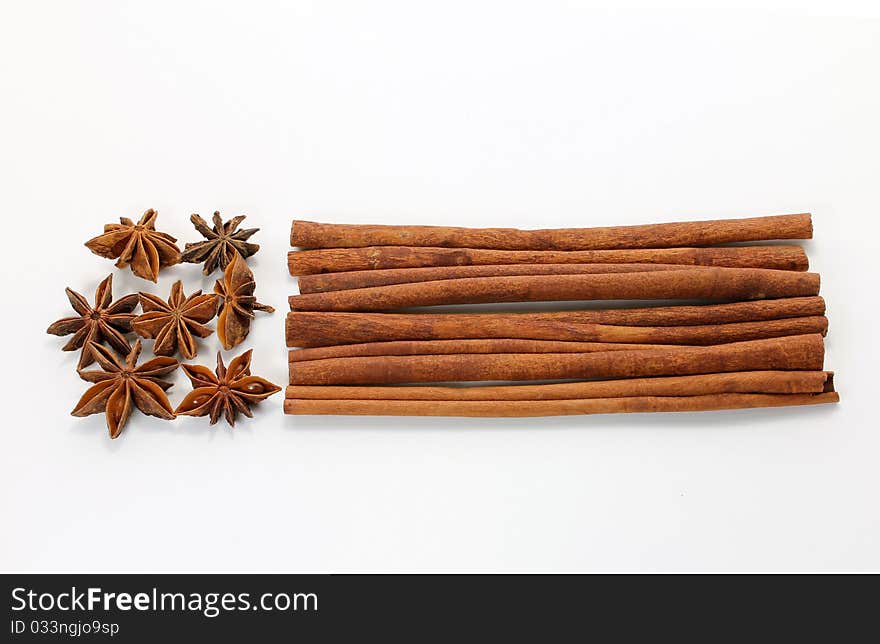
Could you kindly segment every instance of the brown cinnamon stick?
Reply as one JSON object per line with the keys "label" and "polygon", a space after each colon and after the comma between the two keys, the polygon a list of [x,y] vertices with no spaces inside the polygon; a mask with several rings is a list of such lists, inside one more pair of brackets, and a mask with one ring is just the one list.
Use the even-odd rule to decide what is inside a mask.
{"label": "brown cinnamon stick", "polygon": [[683,265],[679,264],[528,264],[449,266],[396,269],[353,271],[304,275],[298,278],[299,292],[305,294],[398,284],[472,277],[484,277],[530,275],[587,274],[643,272],[670,270],[682,270]]}
{"label": "brown cinnamon stick", "polygon": [[[819,296],[696,306],[665,306],[661,307],[528,313],[372,313],[292,312],[287,315],[286,326],[287,345],[293,347],[311,347],[397,340],[432,340],[474,338],[513,338],[572,341],[607,341],[593,335],[596,324],[624,327],[649,326],[659,327],[704,326],[724,331],[717,325],[800,317],[821,317],[825,311],[825,301]],[[660,343],[657,338],[665,338],[665,343],[693,344],[693,335],[685,330],[653,331],[648,335],[638,335],[636,330],[611,329],[617,342]]]}
{"label": "brown cinnamon stick", "polygon": [[822,335],[814,334],[726,344],[709,347],[681,346],[659,349],[572,354],[568,353],[540,354],[476,354],[358,357],[332,358],[289,363],[291,384],[326,385],[387,384],[402,383],[501,380],[533,380],[617,378],[762,370],[822,370],[824,347]]}
{"label": "brown cinnamon stick", "polygon": [[300,349],[289,351],[289,362],[299,362],[317,359],[362,356],[413,355],[432,355],[478,353],[582,353],[660,348],[668,348],[667,345],[610,343],[603,342],[554,341],[501,338],[495,339],[467,339],[445,340],[376,342]]}
{"label": "brown cinnamon stick", "polygon": [[840,402],[837,392],[816,394],[718,394],[698,396],[674,396],[518,401],[439,401],[403,400],[325,400],[285,399],[284,410],[285,414],[309,415],[436,416],[479,417],[528,417],[617,413],[706,411],[718,410],[819,404]]}
{"label": "brown cinnamon stick", "polygon": [[362,248],[305,250],[288,252],[288,265],[290,273],[295,276],[331,272],[465,265],[540,264],[596,264],[651,263],[776,269],[804,271],[808,268],[808,260],[803,248],[795,245],[729,247],[560,251],[496,250],[465,248],[452,249],[427,247],[377,246]]}
{"label": "brown cinnamon stick", "polygon": [[290,310],[329,311],[379,311],[423,306],[504,302],[679,299],[743,300],[817,295],[819,291],[819,274],[761,269],[714,268],[639,273],[572,275],[542,275],[466,278],[289,296]]}
{"label": "brown cinnamon stick", "polygon": [[305,248],[335,248],[381,246],[458,247],[518,250],[565,250],[659,248],[683,246],[705,246],[738,242],[787,239],[808,239],[813,236],[810,213],[734,219],[627,226],[533,230],[522,230],[507,228],[470,228],[460,227],[326,224],[294,220],[291,231],[291,246]]}
{"label": "brown cinnamon stick", "polygon": [[[828,322],[824,315],[814,317],[725,324],[696,325],[679,327],[629,327],[588,324],[549,330],[559,336],[552,339],[496,338],[384,341],[298,349],[290,352],[289,362],[331,357],[378,355],[430,355],[464,353],[574,353],[657,348],[666,348],[670,345],[688,345],[705,346],[760,339],[817,333],[826,335]],[[537,329],[525,329],[523,334],[538,335]]]}
{"label": "brown cinnamon stick", "polygon": [[587,381],[532,385],[474,386],[325,386],[292,385],[286,388],[286,399],[356,400],[489,401],[580,399],[655,396],[688,396],[733,393],[796,394],[833,392],[833,373],[822,371],[748,371],[741,372],[596,381]]}
{"label": "brown cinnamon stick", "polygon": [[[510,330],[510,334],[530,337],[490,339],[492,333],[485,333],[488,338],[425,340],[385,340],[382,336],[366,343],[331,345],[323,347],[341,355],[394,355],[452,353],[495,353],[506,351],[467,350],[467,343],[479,343],[502,342],[513,343],[518,342],[533,343],[534,348],[547,346],[547,341],[570,344],[594,344],[607,350],[618,350],[613,345],[639,345],[645,349],[649,345],[696,345],[701,346],[814,333],[827,334],[828,320],[823,316],[736,323],[658,327],[585,324],[561,324],[538,325]],[[289,336],[289,346],[300,346],[304,340]],[[395,345],[391,353],[382,353],[384,346]],[[325,334],[315,342],[327,342],[331,339]],[[387,337],[390,329],[383,329],[379,332]],[[315,328],[306,331],[311,336],[315,336]],[[313,350],[306,347],[294,353]],[[519,350],[506,352],[536,352]],[[360,354],[348,351],[366,351]],[[344,347],[359,347],[350,350]]]}

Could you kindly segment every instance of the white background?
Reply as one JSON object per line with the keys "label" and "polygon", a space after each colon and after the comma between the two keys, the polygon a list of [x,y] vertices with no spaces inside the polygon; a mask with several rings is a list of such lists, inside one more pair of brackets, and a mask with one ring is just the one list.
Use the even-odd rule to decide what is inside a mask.
{"label": "white background", "polygon": [[[306,3],[4,2],[0,23],[0,175],[3,221],[3,418],[0,454],[0,569],[27,571],[464,571],[878,570],[880,564],[876,333],[880,123],[880,22],[850,10],[800,12],[614,10],[560,2],[324,2]],[[74,374],[76,355],[59,351],[65,340],[44,334],[49,323],[70,313],[63,290],[68,285],[89,297],[114,263],[89,253],[81,244],[120,215],[135,217],[150,206],[159,210],[159,227],[184,241],[196,241],[189,213],[247,214],[262,249],[253,262],[260,299],[279,308],[274,316],[259,315],[246,346],[255,347],[254,371],[282,385],[286,381],[285,297],[296,290],[285,264],[290,221],[296,217],[323,221],[537,227],[603,225],[813,211],[817,237],[806,245],[829,306],[828,367],[837,371],[840,406],[692,414],[484,420],[283,417],[278,394],[232,430],[187,417],[168,423],[135,414],[119,440],[108,439],[103,416],[75,419],[68,415],[87,385]],[[163,271],[159,287],[117,270],[114,293],[144,290],[165,295],[178,277],[189,290],[212,287],[193,264]],[[202,345],[199,360],[210,365],[218,344],[214,336]],[[170,399],[177,404],[189,387],[180,373]]]}

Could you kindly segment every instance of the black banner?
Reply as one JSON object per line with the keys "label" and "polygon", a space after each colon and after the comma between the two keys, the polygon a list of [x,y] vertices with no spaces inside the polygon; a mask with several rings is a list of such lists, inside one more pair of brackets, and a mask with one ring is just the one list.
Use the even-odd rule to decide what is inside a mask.
{"label": "black banner", "polygon": [[[845,593],[852,581],[842,577],[673,576],[561,575],[225,575],[49,575],[4,575],[7,609],[7,642],[25,642],[74,640],[135,642],[217,637],[264,641],[302,637],[308,641],[365,636],[411,641],[442,635],[448,637],[532,635],[542,641],[604,633],[626,640],[641,635],[682,637],[688,635],[711,639],[721,635],[790,637],[799,631],[815,636],[823,631],[836,640],[873,614],[876,593]],[[844,619],[835,620],[836,611],[842,611]]]}

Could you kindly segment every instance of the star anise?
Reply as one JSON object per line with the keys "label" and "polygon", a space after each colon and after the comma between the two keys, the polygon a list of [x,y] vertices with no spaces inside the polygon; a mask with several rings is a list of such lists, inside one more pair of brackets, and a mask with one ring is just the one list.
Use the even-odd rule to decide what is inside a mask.
{"label": "star anise", "polygon": [[172,285],[170,296],[167,302],[155,295],[143,292],[139,293],[140,302],[144,313],[136,317],[132,322],[132,329],[142,337],[155,339],[153,350],[154,355],[173,356],[177,350],[187,359],[193,359],[197,354],[197,345],[193,335],[202,338],[212,335],[213,329],[204,325],[216,316],[219,304],[219,296],[215,294],[202,294],[201,289],[187,297],[183,291],[182,282],[179,280]]}
{"label": "star anise", "polygon": [[120,217],[120,224],[105,224],[104,233],[84,243],[95,254],[112,259],[118,258],[116,267],[123,268],[130,265],[133,273],[139,277],[156,282],[159,269],[179,263],[181,254],[174,237],[155,230],[156,211],[149,208],[135,225],[128,217]]}
{"label": "star anise", "polygon": [[256,228],[237,230],[240,223],[245,219],[244,215],[235,217],[224,224],[220,216],[219,211],[215,211],[212,219],[214,224],[213,228],[209,228],[207,223],[197,214],[193,214],[190,219],[197,231],[205,237],[206,241],[191,243],[187,243],[181,257],[181,262],[190,263],[199,263],[204,262],[203,275],[209,275],[219,267],[222,270],[226,268],[236,253],[246,258],[256,253],[260,249],[259,245],[247,242],[250,237],[260,229]]}
{"label": "star anise", "polygon": [[179,364],[177,360],[169,357],[156,357],[136,367],[142,344],[138,339],[124,359],[105,347],[92,343],[90,348],[102,371],[79,371],[80,378],[95,384],[87,390],[71,413],[79,418],[104,411],[111,439],[116,438],[121,432],[134,406],[143,413],[169,420],[175,417],[173,409],[165,393],[173,384],[160,378],[173,372]]}
{"label": "star anise", "polygon": [[258,310],[270,313],[275,312],[273,307],[259,303],[254,295],[256,285],[253,274],[242,257],[236,254],[226,268],[223,279],[215,283],[214,291],[223,299],[217,325],[217,333],[223,347],[228,350],[242,342],[248,335],[251,321],[255,316],[254,311]]}
{"label": "star anise", "polygon": [[119,352],[128,353],[131,348],[124,334],[132,331],[131,325],[132,319],[136,317],[132,312],[138,302],[138,296],[132,293],[112,303],[112,273],[100,283],[96,290],[94,307],[90,306],[86,298],[69,288],[64,289],[72,307],[79,316],[60,319],[48,327],[47,333],[62,336],[73,334],[73,336],[62,349],[67,352],[82,348],[77,368],[80,369],[94,363],[94,358],[89,348],[90,343],[99,343],[106,342]]}
{"label": "star anise", "polygon": [[234,426],[238,411],[248,417],[253,417],[250,406],[259,402],[281,390],[278,386],[262,378],[250,374],[251,349],[231,361],[227,370],[224,364],[221,353],[217,353],[217,365],[215,373],[205,366],[182,364],[182,368],[191,381],[193,389],[184,399],[175,411],[177,415],[202,416],[210,416],[210,425],[216,424],[222,414],[230,426]]}

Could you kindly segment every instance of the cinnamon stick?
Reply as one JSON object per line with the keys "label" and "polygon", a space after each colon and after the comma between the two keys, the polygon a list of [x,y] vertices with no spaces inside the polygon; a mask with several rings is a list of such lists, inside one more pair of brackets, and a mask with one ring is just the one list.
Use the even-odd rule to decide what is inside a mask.
{"label": "cinnamon stick", "polygon": [[738,242],[789,239],[809,239],[813,236],[810,213],[733,219],[626,226],[537,230],[522,230],[507,228],[467,228],[463,227],[327,224],[294,220],[291,231],[291,246],[305,248],[335,248],[381,246],[457,247],[518,250],[567,250],[657,248],[684,246],[705,246]]}
{"label": "cinnamon stick", "polygon": [[807,270],[809,264],[804,249],[795,245],[729,247],[560,251],[496,250],[465,248],[450,249],[429,247],[377,246],[359,248],[292,251],[288,252],[288,265],[290,273],[295,276],[329,272],[465,265],[538,264],[595,264],[650,263],[779,269],[784,270]]}
{"label": "cinnamon stick", "polygon": [[[825,300],[819,296],[695,306],[670,306],[643,308],[526,313],[375,313],[292,312],[287,315],[286,326],[287,345],[293,347],[313,347],[382,341],[407,340],[433,340],[475,338],[512,338],[573,341],[609,341],[590,334],[598,331],[592,326],[598,324],[621,327],[652,326],[656,327],[701,326],[723,330],[717,325],[800,317],[822,317],[825,311]],[[638,335],[636,330],[608,329],[617,342],[659,343],[656,338],[666,338],[666,343],[689,344],[693,336],[685,330],[652,331],[650,335]]]}
{"label": "cinnamon stick", "polygon": [[688,396],[733,393],[796,394],[833,392],[833,373],[824,371],[748,371],[740,372],[596,381],[587,381],[531,385],[475,386],[323,386],[293,385],[286,388],[286,399],[360,400],[487,401],[582,399],[654,396]]}
{"label": "cinnamon stick", "polygon": [[[324,347],[341,355],[404,355],[418,353],[432,354],[443,353],[493,353],[506,351],[469,351],[467,343],[480,343],[501,342],[513,343],[518,342],[532,343],[534,347],[550,346],[546,342],[559,342],[571,345],[594,344],[606,350],[615,350],[614,346],[649,345],[713,345],[741,341],[817,333],[826,334],[829,321],[823,316],[736,323],[658,327],[585,324],[549,324],[510,329],[510,336],[526,336],[521,338],[499,336],[496,340],[490,330],[482,334],[486,338],[451,338],[436,340],[388,340],[391,329],[380,329],[380,335],[369,342],[352,344],[340,342],[338,347],[328,345]],[[328,334],[321,335],[317,329],[304,329],[310,338],[320,335],[314,342],[326,343],[334,341]],[[317,346],[295,336],[288,335],[288,346]],[[363,348],[364,354],[348,353]],[[391,345],[395,345],[389,353],[382,352]],[[313,351],[309,347],[294,352]],[[474,335],[480,335],[479,329],[474,329]],[[359,347],[349,351],[343,347]],[[520,350],[508,352],[534,352]]]}
{"label": "cinnamon stick", "polygon": [[[826,335],[828,322],[824,315],[814,317],[739,323],[674,327],[628,327],[590,324],[548,330],[558,336],[551,339],[497,338],[380,341],[313,348],[304,348],[289,352],[291,362],[330,357],[378,355],[431,355],[461,353],[573,353],[656,348],[666,348],[670,345],[689,345],[704,346],[751,340],[817,333]],[[537,329],[526,329],[522,334],[538,335]]]}
{"label": "cinnamon stick", "polygon": [[324,385],[389,384],[400,383],[505,380],[533,380],[617,378],[762,370],[822,370],[824,347],[822,335],[814,334],[725,344],[708,347],[681,346],[659,349],[572,354],[568,353],[538,354],[476,354],[357,357],[331,358],[289,363],[290,384]]}
{"label": "cinnamon stick", "polygon": [[319,400],[285,399],[284,410],[285,414],[309,415],[436,416],[479,417],[528,417],[617,413],[708,411],[718,410],[819,404],[840,402],[837,392],[816,394],[718,394],[698,396],[674,396],[518,401],[451,401],[389,400]]}
{"label": "cinnamon stick", "polygon": [[706,269],[594,275],[539,275],[465,278],[289,296],[290,310],[329,311],[379,311],[423,306],[504,302],[677,299],[743,300],[817,295],[819,291],[819,274],[761,269],[713,268]]}
{"label": "cinnamon stick", "polygon": [[432,355],[478,353],[582,353],[661,348],[668,348],[668,345],[610,343],[604,342],[553,341],[503,338],[496,339],[477,339],[376,342],[300,349],[289,351],[289,362],[299,362],[318,359],[363,356],[414,355]]}
{"label": "cinnamon stick", "polygon": [[490,277],[499,276],[620,273],[672,270],[682,270],[683,265],[679,264],[525,264],[448,266],[394,269],[351,271],[305,275],[298,277],[299,293],[304,294],[399,284],[471,277]]}

